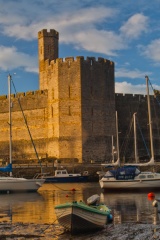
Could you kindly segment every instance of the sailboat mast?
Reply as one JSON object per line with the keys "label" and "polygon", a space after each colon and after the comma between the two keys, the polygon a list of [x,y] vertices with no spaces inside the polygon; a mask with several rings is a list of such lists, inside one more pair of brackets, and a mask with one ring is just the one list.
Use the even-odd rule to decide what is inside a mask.
{"label": "sailboat mast", "polygon": [[149,91],[148,80],[149,82],[148,76],[145,76],[146,80],[147,94],[148,109],[149,124],[150,136],[150,140],[151,154],[151,159],[154,159],[154,154],[153,141],[152,126],[151,115],[150,100]]}
{"label": "sailboat mast", "polygon": [[116,127],[117,141],[117,160],[119,160],[119,138],[118,125],[118,115],[116,110]]}
{"label": "sailboat mast", "polygon": [[138,163],[138,159],[137,148],[137,136],[136,123],[136,114],[138,113],[134,113],[133,115],[134,127],[134,141],[135,155],[135,162]]}
{"label": "sailboat mast", "polygon": [[[11,108],[11,104],[12,106],[11,101],[11,76],[9,73],[8,78],[8,91],[9,107],[9,156],[10,164],[12,164],[12,123]],[[10,176],[12,176],[12,172],[10,172]]]}

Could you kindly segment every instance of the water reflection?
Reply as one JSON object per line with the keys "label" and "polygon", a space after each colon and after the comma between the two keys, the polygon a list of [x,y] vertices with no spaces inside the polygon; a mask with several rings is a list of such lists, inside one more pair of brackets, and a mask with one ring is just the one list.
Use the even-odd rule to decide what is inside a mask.
{"label": "water reflection", "polygon": [[24,223],[29,221],[30,222],[36,222],[38,219],[40,214],[39,213],[39,201],[43,200],[42,199],[42,196],[38,193],[33,193],[29,194],[25,193],[23,193],[18,194],[6,194],[0,195],[0,222],[4,221],[8,222],[12,221],[13,222],[24,222]]}
{"label": "water reflection", "polygon": [[[62,203],[71,201],[80,200],[86,201],[88,197],[94,194],[99,194],[102,202],[108,205],[112,210],[114,218],[114,223],[117,224],[127,222],[157,223],[159,223],[157,209],[152,206],[152,201],[147,199],[147,193],[107,193],[103,193],[100,188],[98,183],[77,183],[75,184],[46,184],[40,189],[38,193],[33,193],[0,195],[0,222],[10,222],[17,223],[15,222],[32,223],[49,223],[49,224],[57,222],[54,210],[54,206]],[[160,198],[160,193],[156,193],[156,198]]]}
{"label": "water reflection", "polygon": [[[115,224],[127,222],[147,223],[151,223],[155,224],[159,223],[159,218],[158,214],[157,209],[152,206],[152,200],[148,199],[147,194],[148,193],[133,193],[135,194],[128,193],[108,194],[101,193],[101,200],[111,208],[114,218],[114,222]],[[158,196],[160,194],[157,194],[157,198]]]}

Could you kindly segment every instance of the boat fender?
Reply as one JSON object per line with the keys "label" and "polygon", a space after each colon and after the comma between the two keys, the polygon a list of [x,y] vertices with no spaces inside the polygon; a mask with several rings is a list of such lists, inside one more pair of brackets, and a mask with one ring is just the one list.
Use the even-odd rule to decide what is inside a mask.
{"label": "boat fender", "polygon": [[109,214],[107,217],[107,223],[111,223],[113,221],[113,217],[112,214]]}
{"label": "boat fender", "polygon": [[36,186],[37,185],[41,187],[42,185],[40,182],[36,182]]}
{"label": "boat fender", "polygon": [[88,174],[88,171],[84,171],[83,174],[85,176],[89,175]]}
{"label": "boat fender", "polygon": [[158,201],[156,200],[154,200],[152,204],[153,206],[154,207],[158,207]]}
{"label": "boat fender", "polygon": [[94,194],[96,195],[93,195],[87,199],[87,204],[89,205],[98,204],[100,200],[100,196],[98,194]]}
{"label": "boat fender", "polygon": [[97,208],[98,210],[106,212],[110,212],[110,209],[105,205],[99,205]]}

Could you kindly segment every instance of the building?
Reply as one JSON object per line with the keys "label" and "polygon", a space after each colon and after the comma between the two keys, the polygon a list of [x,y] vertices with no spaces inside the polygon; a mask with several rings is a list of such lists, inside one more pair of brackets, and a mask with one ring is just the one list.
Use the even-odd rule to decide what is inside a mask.
{"label": "building", "polygon": [[[70,161],[75,160],[79,162],[104,161],[110,159],[112,150],[111,143],[112,135],[116,136],[115,115],[115,99],[114,76],[114,63],[101,57],[97,60],[93,57],[84,58],[79,56],[74,59],[73,57],[68,57],[64,59],[58,57],[58,47],[59,33],[53,30],[48,31],[44,29],[38,32],[39,71],[39,90],[33,92],[19,93],[12,95],[13,109],[12,107],[13,159],[19,160],[36,158],[35,152],[19,106],[18,99],[20,100],[23,111],[35,145],[40,158],[57,158],[63,160]],[[9,142],[8,111],[8,101],[7,96],[0,96],[0,129],[1,133],[0,140],[0,158],[7,160],[9,153]]]}

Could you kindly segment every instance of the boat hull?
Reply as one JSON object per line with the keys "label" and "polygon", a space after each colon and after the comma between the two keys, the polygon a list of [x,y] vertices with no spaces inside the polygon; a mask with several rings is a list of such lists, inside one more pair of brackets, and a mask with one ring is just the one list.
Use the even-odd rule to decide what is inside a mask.
{"label": "boat hull", "polygon": [[123,181],[119,180],[112,181],[108,180],[109,181],[101,179],[99,182],[102,189],[113,189],[111,190],[117,189],[121,190],[124,189],[128,190],[137,189],[142,189],[146,190],[151,189],[160,189],[160,177],[159,179],[147,180],[127,180]]}
{"label": "boat hull", "polygon": [[110,218],[111,217],[109,213],[108,214],[103,212],[94,210],[93,208],[86,205],[85,204],[86,207],[84,209],[83,205],[79,204],[76,202],[66,206],[60,208],[56,208],[55,206],[55,211],[57,218],[59,222],[66,230],[70,231],[72,235],[74,235],[80,233],[91,232],[99,230],[105,228],[103,227],[107,224],[108,218]]}
{"label": "boat hull", "polygon": [[54,177],[46,177],[45,179],[45,183],[67,183],[82,182],[87,182],[89,177],[87,176],[77,176],[61,177],[56,177],[52,176]]}
{"label": "boat hull", "polygon": [[20,178],[4,177],[0,177],[0,192],[4,192],[8,193],[15,192],[36,192],[42,185],[45,181],[45,179],[28,179]]}

